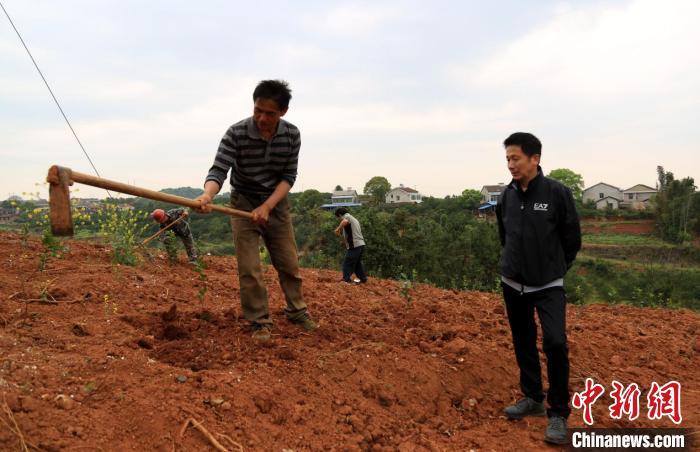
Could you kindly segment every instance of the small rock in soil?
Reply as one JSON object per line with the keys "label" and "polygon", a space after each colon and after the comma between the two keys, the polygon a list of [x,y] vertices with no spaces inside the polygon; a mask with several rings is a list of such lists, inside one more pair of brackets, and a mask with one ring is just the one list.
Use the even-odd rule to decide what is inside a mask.
{"label": "small rock in soil", "polygon": [[90,334],[86,327],[86,325],[82,324],[74,324],[72,328],[72,333],[77,336],[82,337],[89,336]]}
{"label": "small rock in soil", "polygon": [[54,399],[56,406],[64,410],[71,410],[75,405],[75,401],[70,397],[63,394],[58,394]]}
{"label": "small rock in soil", "polygon": [[176,381],[180,383],[185,383],[187,381],[187,377],[183,375],[179,375],[176,377]]}
{"label": "small rock in soil", "polygon": [[461,354],[468,350],[468,345],[466,341],[460,338],[456,338],[449,342],[445,347],[446,352],[454,354]]}

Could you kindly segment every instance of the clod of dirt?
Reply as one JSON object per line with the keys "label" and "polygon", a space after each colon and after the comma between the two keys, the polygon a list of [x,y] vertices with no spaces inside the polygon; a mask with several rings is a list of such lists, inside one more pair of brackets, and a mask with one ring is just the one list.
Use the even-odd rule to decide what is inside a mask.
{"label": "clod of dirt", "polygon": [[146,336],[148,337],[144,337],[140,338],[137,342],[137,345],[142,348],[150,350],[153,349],[153,339],[155,339],[151,336]]}
{"label": "clod of dirt", "polygon": [[161,314],[161,318],[165,321],[172,321],[176,319],[177,317],[177,305],[173,304],[167,312]]}
{"label": "clod of dirt", "polygon": [[18,396],[8,395],[6,399],[7,406],[9,407],[12,412],[19,412],[22,410],[21,401],[19,397]]}
{"label": "clod of dirt", "polygon": [[32,397],[22,397],[21,400],[22,411],[29,413],[41,411],[43,409],[43,405],[36,399]]}
{"label": "clod of dirt", "polygon": [[71,331],[75,335],[81,337],[89,336],[90,334],[88,330],[87,329],[85,324],[74,324]]}
{"label": "clod of dirt", "polygon": [[340,414],[344,416],[346,416],[350,415],[353,411],[352,407],[351,407],[348,405],[343,405],[336,411]]}
{"label": "clod of dirt", "polygon": [[266,414],[270,412],[272,408],[272,401],[270,396],[266,394],[261,394],[254,398],[254,402],[257,407],[261,413]]}
{"label": "clod of dirt", "polygon": [[464,340],[460,338],[456,338],[446,344],[445,349],[448,353],[457,355],[462,354],[468,350],[468,343]]}
{"label": "clod of dirt", "polygon": [[396,401],[396,397],[392,394],[385,388],[380,388],[377,392],[377,399],[382,406],[388,407],[392,405]]}
{"label": "clod of dirt", "polygon": [[66,429],[68,433],[74,436],[83,439],[85,438],[84,428],[76,426],[71,426]]}
{"label": "clod of dirt", "polygon": [[58,394],[54,399],[56,406],[64,410],[71,410],[75,405],[75,401],[70,397],[63,394]]}
{"label": "clod of dirt", "polygon": [[618,355],[614,355],[610,358],[610,362],[611,366],[618,367],[622,364],[622,360],[620,356]]}
{"label": "clod of dirt", "polygon": [[277,352],[277,357],[283,360],[289,361],[293,361],[296,357],[294,352],[291,349],[287,348],[283,348]]}
{"label": "clod of dirt", "polygon": [[167,340],[171,340],[169,341],[176,340],[185,339],[189,337],[189,333],[183,328],[177,325],[169,324],[164,328],[163,333],[163,337]]}

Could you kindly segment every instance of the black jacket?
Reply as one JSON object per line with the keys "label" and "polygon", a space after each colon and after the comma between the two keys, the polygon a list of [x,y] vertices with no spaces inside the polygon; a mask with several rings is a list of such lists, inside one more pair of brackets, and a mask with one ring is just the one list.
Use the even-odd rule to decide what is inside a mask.
{"label": "black jacket", "polygon": [[571,192],[567,187],[557,181],[544,177],[539,167],[538,174],[528,185],[527,191],[523,192],[517,182],[512,181],[504,191],[498,203],[496,210],[502,250],[500,264],[502,275],[525,285],[534,286],[541,286],[564,276],[572,264],[581,246],[580,224]]}

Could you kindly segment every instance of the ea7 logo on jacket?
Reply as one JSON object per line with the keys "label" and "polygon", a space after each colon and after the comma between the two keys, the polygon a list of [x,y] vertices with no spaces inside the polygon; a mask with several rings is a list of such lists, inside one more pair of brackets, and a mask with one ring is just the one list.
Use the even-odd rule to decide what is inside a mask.
{"label": "ea7 logo on jacket", "polygon": [[548,204],[546,203],[534,203],[534,207],[533,210],[536,211],[547,211],[548,209]]}

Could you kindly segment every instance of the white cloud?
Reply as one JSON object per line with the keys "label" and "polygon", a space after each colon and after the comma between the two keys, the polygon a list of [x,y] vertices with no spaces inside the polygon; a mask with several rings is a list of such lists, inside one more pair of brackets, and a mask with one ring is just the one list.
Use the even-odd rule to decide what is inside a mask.
{"label": "white cloud", "polygon": [[398,134],[402,132],[414,135],[437,135],[465,133],[478,131],[482,132],[506,121],[521,110],[514,102],[492,107],[442,106],[432,106],[425,109],[416,109],[404,110],[399,106],[389,103],[366,103],[352,105],[303,107],[295,111],[295,116],[313,130],[315,134],[330,135],[352,132],[356,133],[381,132]]}
{"label": "white cloud", "polygon": [[652,0],[639,0],[620,8],[564,9],[549,23],[531,32],[509,45],[499,54],[487,60],[472,74],[465,68],[457,68],[455,73],[472,86],[486,88],[504,87],[510,90],[526,87],[544,89],[554,94],[575,97],[583,102],[605,100],[612,101],[636,94],[647,97],[652,93],[693,89],[687,94],[696,95],[700,84],[700,78],[694,75],[700,71],[700,53],[696,50],[700,39],[700,3],[694,0],[676,1],[662,4]]}
{"label": "white cloud", "polygon": [[[236,7],[222,3],[219,11],[199,6],[195,9],[208,14],[199,18],[201,30],[193,31],[192,10],[171,4],[168,20],[156,20],[162,6],[143,11],[140,2],[114,8],[97,3],[67,3],[67,7],[37,10],[18,0],[9,1],[15,18],[79,135],[104,176],[153,188],[200,184],[226,126],[252,113],[251,92],[257,81],[271,76],[291,81],[294,97],[287,119],[301,127],[303,144],[298,186],[329,190],[339,183],[360,188],[372,176],[383,175],[393,182],[414,185],[428,194],[442,195],[506,180],[501,142],[510,131],[531,130],[543,138],[546,170],[564,166],[582,173],[587,182],[609,179],[610,184],[652,183],[656,164],[663,164],[680,176],[698,176],[700,162],[691,149],[700,140],[695,118],[700,115],[700,1],[633,1],[568,2],[563,6],[513,5],[512,15],[496,25],[521,30],[525,22],[518,13],[533,13],[529,16],[545,21],[518,38],[504,43],[508,34],[496,26],[490,9],[474,3],[447,8],[449,2],[428,9],[418,2],[356,3],[352,1],[304,4],[270,13],[275,24],[289,24],[272,32],[249,23],[236,35],[226,26]],[[11,30],[0,27],[0,57],[6,64],[0,77],[0,158],[9,170],[0,182],[0,199],[10,190],[40,181],[51,162],[90,172],[88,164]],[[464,14],[486,26],[457,28]],[[460,43],[483,43],[490,56]],[[352,154],[354,164],[340,172],[340,162]],[[81,9],[83,29],[75,26],[75,9]],[[142,11],[141,20],[132,21],[130,11]],[[240,47],[240,35],[253,44]],[[172,29],[181,40],[172,41]]]}
{"label": "white cloud", "polygon": [[366,3],[345,3],[333,6],[329,9],[322,12],[311,14],[305,19],[304,23],[308,29],[315,31],[326,36],[349,37],[362,38],[377,31],[382,27],[399,19],[405,9],[399,5],[395,6],[386,4]]}

